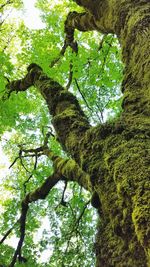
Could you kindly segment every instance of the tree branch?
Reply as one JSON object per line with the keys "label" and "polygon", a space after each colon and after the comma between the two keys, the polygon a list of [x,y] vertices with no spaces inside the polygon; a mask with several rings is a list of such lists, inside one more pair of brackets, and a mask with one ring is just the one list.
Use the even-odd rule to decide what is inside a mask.
{"label": "tree branch", "polygon": [[80,31],[86,32],[84,31],[98,30],[97,25],[96,27],[95,21],[92,15],[88,12],[78,13],[75,11],[69,13],[65,22],[65,27],[66,39],[69,44],[74,42],[74,33],[75,29],[77,29]]}
{"label": "tree branch", "polygon": [[[49,158],[53,160],[54,166],[55,171],[54,174],[48,177],[43,184],[34,191],[30,193],[28,193],[22,202],[21,207],[22,205],[20,220],[20,238],[15,252],[11,263],[9,267],[13,267],[15,265],[17,258],[21,261],[26,261],[26,259],[21,255],[21,251],[23,244],[25,236],[25,228],[26,222],[27,212],[29,208],[29,204],[40,199],[45,199],[47,195],[48,195],[50,191],[59,180],[77,180],[81,182],[86,189],[87,181],[88,178],[90,182],[89,176],[82,171],[79,167],[73,160],[63,159],[59,157],[54,155],[51,151],[47,149],[44,152]],[[32,154],[33,153],[33,149],[31,149]],[[81,219],[79,218],[78,222]]]}
{"label": "tree branch", "polygon": [[5,240],[11,233],[15,227],[16,225],[17,224],[18,224],[20,220],[17,220],[13,226],[9,229],[0,241],[0,244],[2,244]]}
{"label": "tree branch", "polygon": [[81,220],[88,205],[90,204],[91,200],[88,200],[85,204],[79,216],[76,221],[76,227],[78,227]]}
{"label": "tree branch", "polygon": [[66,86],[66,90],[69,90],[70,87],[72,82],[73,76],[73,64],[71,60],[70,64],[69,68],[70,68],[69,74],[69,78],[68,82]]}
{"label": "tree branch", "polygon": [[16,249],[14,254],[13,258],[9,267],[14,267],[15,264],[18,257],[19,262],[20,261],[28,261],[21,255],[21,251],[23,244],[25,236],[25,230],[27,214],[29,208],[29,204],[40,199],[45,199],[49,192],[60,179],[60,174],[56,173],[54,173],[54,174],[48,177],[43,184],[34,191],[26,195],[26,196],[22,202],[21,207],[20,226],[20,238]]}
{"label": "tree branch", "polygon": [[68,204],[64,199],[65,192],[67,187],[67,182],[65,179],[65,183],[62,195],[60,203],[57,205],[56,210],[60,204],[61,205],[65,207],[67,207],[67,203]]}
{"label": "tree branch", "polygon": [[21,255],[21,250],[23,243],[25,235],[25,231],[26,219],[27,213],[29,206],[28,208],[28,203],[27,203],[24,201],[23,201],[21,206],[22,206],[21,212],[20,223],[20,238],[18,243],[17,248],[14,254],[13,258],[9,267],[13,267],[15,265],[18,255],[21,259],[22,258]]}
{"label": "tree branch", "polygon": [[91,112],[93,112],[93,110],[89,105],[84,95],[81,90],[77,80],[75,77],[74,81],[75,79],[75,83],[80,94],[82,98],[85,103],[85,104],[90,111]]}
{"label": "tree branch", "polygon": [[[35,64],[31,64],[28,68],[28,72],[26,76],[22,79],[8,83],[4,97],[4,99],[9,98],[12,92],[16,92],[23,91],[27,90],[29,87],[33,85],[38,88],[45,100],[48,106],[50,113],[53,117],[53,124],[60,142],[62,145],[65,151],[70,152],[73,157],[79,158],[79,150],[78,152],[79,147],[78,145],[82,138],[84,138],[85,133],[90,127],[89,123],[87,118],[83,112],[75,96],[66,90],[58,83],[53,80],[46,75],[39,66]],[[74,133],[74,141],[73,143],[69,141],[69,135]]]}

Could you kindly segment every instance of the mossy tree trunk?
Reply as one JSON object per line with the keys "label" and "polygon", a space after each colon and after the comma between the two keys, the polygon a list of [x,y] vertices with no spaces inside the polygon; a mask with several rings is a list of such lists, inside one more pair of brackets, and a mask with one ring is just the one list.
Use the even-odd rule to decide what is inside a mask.
{"label": "mossy tree trunk", "polygon": [[93,30],[95,29],[107,33],[116,33],[122,46],[123,60],[125,67],[124,79],[122,85],[122,91],[124,95],[123,102],[123,112],[121,118],[114,124],[107,124],[94,127],[90,126],[87,119],[74,96],[44,74],[41,68],[34,64],[29,65],[27,76],[21,80],[10,84],[8,89],[18,91],[25,90],[32,85],[38,88],[46,101],[50,112],[53,117],[53,124],[57,133],[59,140],[63,147],[72,157],[77,162],[81,169],[90,175],[84,182],[84,186],[94,193],[93,204],[97,209],[100,216],[98,227],[98,232],[95,245],[96,256],[97,258],[96,267],[106,266],[107,267],[113,266],[118,267],[127,266],[144,267],[150,265],[150,162],[150,103],[149,72],[150,67],[148,58],[150,54],[148,41],[150,30],[149,31],[150,17],[149,15],[150,5],[147,0],[119,0],[106,0],[108,1],[92,0],[86,1],[78,0],[77,3],[85,7],[88,11],[82,14],[74,13],[69,14],[66,23],[66,34],[72,34],[76,28],[83,31]]}
{"label": "mossy tree trunk", "polygon": [[[122,57],[125,65],[124,78],[122,83],[123,101],[123,112],[122,116],[116,124],[106,132],[104,129],[103,138],[98,128],[87,131],[83,144],[81,165],[92,177],[94,187],[98,194],[101,202],[101,222],[99,228],[99,233],[97,239],[97,266],[146,266],[146,261],[150,263],[149,259],[150,255],[150,183],[150,169],[149,165],[150,153],[150,73],[150,51],[149,46],[150,26],[150,3],[145,0],[138,0],[102,1],[98,0],[92,1],[79,0],[75,1],[89,11],[82,14],[69,14],[66,26],[66,34],[71,28],[85,31],[94,29],[105,33],[115,33],[118,37],[122,47]],[[87,152],[88,158],[86,158],[85,152],[86,143],[92,152]],[[91,135],[88,140],[88,134]]]}

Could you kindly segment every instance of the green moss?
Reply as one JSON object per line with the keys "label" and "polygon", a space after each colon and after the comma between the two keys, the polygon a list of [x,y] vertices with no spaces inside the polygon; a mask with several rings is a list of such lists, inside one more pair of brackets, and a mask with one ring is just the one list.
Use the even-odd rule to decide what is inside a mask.
{"label": "green moss", "polygon": [[[98,243],[99,251],[103,250],[103,254],[99,256],[103,265],[109,266],[108,259],[109,250],[110,250],[111,264],[114,260],[114,266],[147,266],[145,253],[143,248],[144,246],[147,255],[149,245],[144,241],[148,239],[149,227],[148,219],[148,214],[150,214],[149,207],[144,205],[144,201],[148,201],[148,195],[144,196],[141,192],[141,187],[140,182],[144,183],[143,191],[145,192],[146,188],[150,188],[149,182],[146,180],[150,175],[150,168],[148,164],[150,157],[149,129],[148,122],[147,117],[142,125],[136,125],[140,120],[135,120],[135,124],[133,123],[127,127],[123,127],[121,131],[116,131],[116,128],[112,129],[110,135],[108,134],[104,140],[100,140],[100,131],[98,128],[88,131],[86,136],[87,140],[91,139],[92,146],[94,154],[88,154],[89,161],[88,162],[83,150],[82,159],[82,163],[89,172],[94,177],[94,187],[98,193],[100,199],[102,212],[101,215],[101,220],[104,220],[104,224],[100,226],[102,230],[100,234]],[[138,217],[136,207],[139,200]],[[87,151],[90,151],[89,144],[87,144]],[[132,216],[136,214],[136,221]],[[99,262],[97,267],[101,266]],[[145,243],[143,244],[142,239]]]}

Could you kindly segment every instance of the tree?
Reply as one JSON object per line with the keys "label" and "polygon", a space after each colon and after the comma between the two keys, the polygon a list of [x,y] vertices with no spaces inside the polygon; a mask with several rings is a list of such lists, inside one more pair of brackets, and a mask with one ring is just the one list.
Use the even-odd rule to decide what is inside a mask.
{"label": "tree", "polygon": [[43,145],[35,149],[20,147],[20,154],[13,163],[27,155],[37,157],[44,154],[53,162],[54,172],[36,190],[27,193],[21,204],[20,231],[20,239],[10,266],[14,266],[17,258],[21,261],[26,261],[22,255],[21,251],[25,233],[26,217],[30,202],[45,198],[51,189],[59,180],[68,181],[75,181],[81,186],[92,193],[91,203],[97,209],[99,216],[98,231],[95,244],[96,260],[96,266],[148,266],[150,262],[149,242],[150,238],[150,226],[149,193],[150,183],[149,179],[150,173],[149,163],[150,153],[149,129],[150,123],[149,116],[150,112],[149,97],[149,45],[148,41],[149,31],[149,4],[146,0],[136,1],[108,1],[90,1],[80,0],[75,2],[86,10],[82,13],[72,12],[68,14],[65,24],[66,39],[60,55],[64,54],[67,47],[70,46],[73,52],[77,53],[77,44],[74,38],[75,28],[82,32],[96,30],[105,34],[112,33],[118,36],[122,49],[122,58],[124,65],[124,75],[121,87],[123,95],[122,106],[123,110],[119,118],[113,122],[109,122],[95,126],[91,126],[76,97],[70,92],[53,79],[48,76],[38,64],[33,63],[28,66],[26,77],[8,83],[4,98],[9,98],[13,92],[23,92],[33,85],[39,91],[45,100],[50,114],[53,118],[52,122],[57,135],[57,139],[69,157],[63,158],[55,154],[48,146],[48,137],[54,134],[50,131],[45,137]]}

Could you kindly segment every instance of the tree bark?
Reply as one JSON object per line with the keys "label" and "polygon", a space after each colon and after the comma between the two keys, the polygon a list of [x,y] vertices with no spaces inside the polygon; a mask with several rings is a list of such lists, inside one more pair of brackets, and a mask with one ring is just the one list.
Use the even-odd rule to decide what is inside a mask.
{"label": "tree bark", "polygon": [[[102,204],[103,217],[101,214],[101,224],[97,241],[97,266],[147,266],[150,262],[150,200],[149,195],[150,183],[149,179],[150,175],[149,161],[150,157],[150,121],[149,117],[150,113],[150,51],[149,46],[150,26],[150,4],[143,0],[139,1],[133,0],[123,1],[110,0],[101,1],[97,0],[93,1],[77,0],[76,2],[85,8],[88,12],[81,14],[69,15],[66,24],[66,35],[69,28],[85,31],[92,30],[98,30],[104,33],[114,33],[118,36],[122,49],[122,58],[125,65],[124,78],[122,83],[123,101],[123,112],[121,118],[112,128],[108,137],[104,132],[105,140],[97,142],[97,150],[93,153],[94,160],[85,160],[86,164],[82,162],[82,167],[86,166],[86,170],[93,178],[95,186]],[[94,135],[90,140],[91,148],[96,142],[96,136],[102,136],[95,130],[95,134],[93,129],[88,131]],[[85,142],[89,142],[87,137]]]}
{"label": "tree bark", "polygon": [[45,75],[39,66],[32,64],[29,66],[27,76],[22,80],[9,84],[9,91],[19,91],[26,90],[29,86],[33,85],[38,88],[45,99],[50,112],[53,117],[53,122],[58,138],[64,149],[89,176],[85,183],[90,184],[90,189],[96,197],[93,201],[93,206],[97,207],[100,217],[98,225],[98,231],[95,246],[97,260],[96,267],[106,266],[107,267],[121,267],[126,266],[131,267],[144,267],[150,265],[150,175],[150,116],[149,59],[149,27],[150,17],[149,15],[150,5],[147,0],[119,0],[106,1],[94,0],[77,0],[76,2],[86,8],[86,12],[81,14],[75,13],[69,15],[66,21],[65,30],[69,38],[73,34],[75,29],[86,31],[95,29],[105,33],[116,33],[119,39],[122,47],[123,61],[125,65],[125,72],[122,84],[123,100],[123,112],[121,118],[114,124],[108,124],[91,127],[77,100],[72,94],[65,90],[57,83]]}

